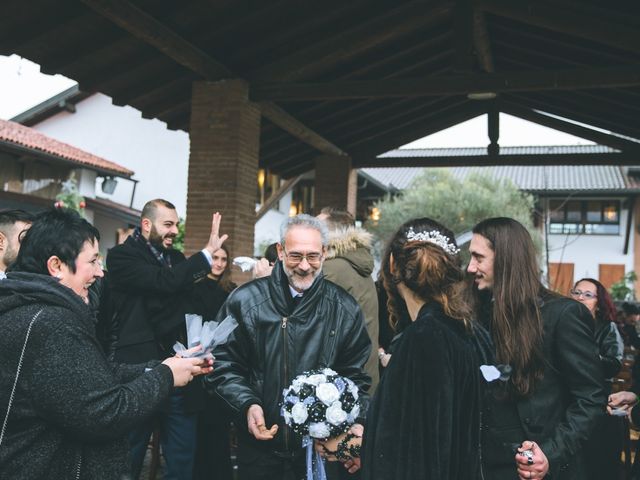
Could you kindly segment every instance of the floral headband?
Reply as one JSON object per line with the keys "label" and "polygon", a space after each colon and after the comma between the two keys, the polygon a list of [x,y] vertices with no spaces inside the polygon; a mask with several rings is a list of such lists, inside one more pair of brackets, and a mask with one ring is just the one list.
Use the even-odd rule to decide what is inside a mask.
{"label": "floral headband", "polygon": [[407,241],[417,241],[428,242],[436,245],[443,249],[447,253],[451,255],[456,255],[461,251],[455,244],[451,243],[449,237],[442,235],[440,231],[436,230],[416,232],[410,226],[407,236]]}

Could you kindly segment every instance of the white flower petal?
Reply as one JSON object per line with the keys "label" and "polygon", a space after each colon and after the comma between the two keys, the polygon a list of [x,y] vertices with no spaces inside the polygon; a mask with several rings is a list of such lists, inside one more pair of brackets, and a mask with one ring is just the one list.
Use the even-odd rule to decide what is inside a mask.
{"label": "white flower petal", "polygon": [[292,408],[291,414],[294,422],[297,424],[303,424],[307,420],[308,416],[308,412],[306,406],[302,403],[296,403]]}
{"label": "white flower petal", "polygon": [[326,420],[331,424],[337,426],[346,421],[347,419],[347,414],[342,408],[342,403],[339,401],[335,401],[326,411]]}
{"label": "white flower petal", "polygon": [[337,388],[334,384],[330,383],[324,383],[316,386],[316,395],[318,399],[328,406],[332,405],[335,402],[340,399],[340,394]]}
{"label": "white flower petal", "polygon": [[309,425],[309,435],[314,438],[323,439],[328,438],[330,434],[330,429],[328,425],[324,422],[316,422]]}

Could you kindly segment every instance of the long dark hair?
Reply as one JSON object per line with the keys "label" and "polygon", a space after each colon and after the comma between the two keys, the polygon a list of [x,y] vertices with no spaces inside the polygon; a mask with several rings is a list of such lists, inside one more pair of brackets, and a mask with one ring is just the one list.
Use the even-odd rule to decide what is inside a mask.
{"label": "long dark hair", "polygon": [[[395,329],[400,319],[404,302],[397,288],[398,283],[403,283],[422,300],[435,302],[441,305],[446,315],[463,322],[470,329],[471,310],[464,297],[464,276],[458,255],[447,252],[436,244],[420,240],[408,240],[407,236],[410,230],[417,232],[431,232],[435,230],[448,239],[448,243],[457,248],[455,238],[452,232],[434,220],[427,218],[421,218],[408,221],[399,228],[388,245],[382,263],[382,278],[384,287],[387,293],[387,305],[390,323]],[[394,273],[391,272],[389,259],[392,254],[394,261]]]}
{"label": "long dark hair", "polygon": [[226,292],[230,292],[236,288],[236,284],[232,282],[231,277],[231,265],[232,259],[229,250],[227,246],[223,244],[220,248],[222,250],[227,254],[227,262],[223,272],[217,280],[220,287]]}
{"label": "long dark hair", "polygon": [[615,305],[609,293],[602,283],[597,280],[590,278],[583,278],[574,283],[574,290],[578,284],[582,282],[588,282],[593,284],[596,288],[597,302],[596,307],[595,318],[597,322],[606,323],[615,322],[617,313]]}
{"label": "long dark hair", "polygon": [[[512,369],[510,382],[515,394],[525,396],[531,392],[536,382],[542,378],[544,371],[544,362],[542,350],[543,338],[543,324],[540,311],[540,298],[551,293],[541,284],[535,248],[530,235],[522,224],[510,218],[501,217],[484,220],[474,227],[473,233],[485,237],[494,253],[492,293],[493,297],[493,311],[490,320],[490,328],[496,351],[496,359],[498,363],[511,365]],[[475,285],[473,289],[475,298],[479,301],[480,295]]]}

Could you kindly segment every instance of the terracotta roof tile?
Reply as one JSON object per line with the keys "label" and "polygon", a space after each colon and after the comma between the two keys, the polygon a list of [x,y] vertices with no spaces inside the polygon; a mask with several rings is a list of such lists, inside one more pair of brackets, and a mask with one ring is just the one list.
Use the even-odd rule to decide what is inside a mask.
{"label": "terracotta roof tile", "polygon": [[60,158],[87,168],[123,177],[131,177],[135,172],[122,166],[87,152],[63,142],[58,141],[43,134],[34,129],[27,127],[15,122],[0,119],[0,141],[11,143],[18,146],[41,152],[49,156]]}

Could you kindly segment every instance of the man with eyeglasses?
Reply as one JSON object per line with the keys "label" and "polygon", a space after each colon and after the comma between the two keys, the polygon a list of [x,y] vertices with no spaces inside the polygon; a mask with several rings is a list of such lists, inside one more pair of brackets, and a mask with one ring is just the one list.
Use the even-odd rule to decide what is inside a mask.
{"label": "man with eyeglasses", "polygon": [[277,248],[279,257],[270,276],[257,279],[238,288],[229,297],[219,313],[217,321],[232,315],[239,324],[226,343],[215,351],[216,371],[205,379],[205,385],[211,393],[219,395],[234,412],[238,423],[238,449],[239,479],[244,480],[299,480],[305,476],[305,458],[300,437],[286,426],[279,412],[282,392],[298,374],[314,369],[328,367],[353,380],[359,387],[363,402],[362,412],[366,411],[367,395],[371,380],[364,370],[371,348],[362,312],[355,300],[343,289],[323,278],[322,270],[328,239],[326,224],[311,216],[303,214],[285,220],[281,228],[281,238]]}
{"label": "man with eyeglasses", "polygon": [[34,216],[26,211],[16,209],[14,210],[6,210],[0,211],[0,279],[6,278],[6,269],[16,260],[20,247],[20,242],[23,235],[30,227],[34,220]]}

